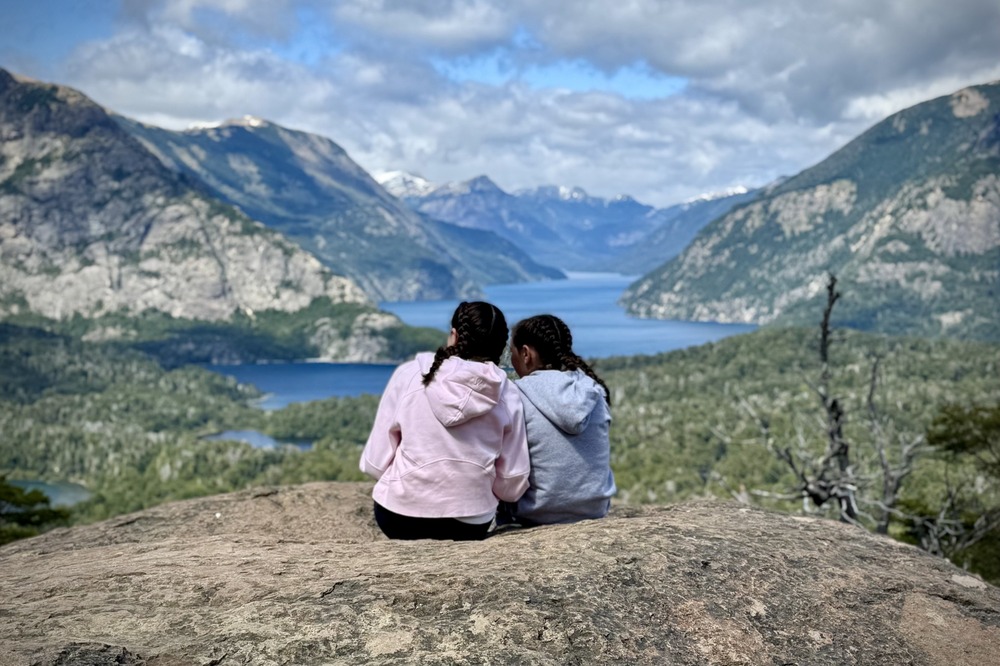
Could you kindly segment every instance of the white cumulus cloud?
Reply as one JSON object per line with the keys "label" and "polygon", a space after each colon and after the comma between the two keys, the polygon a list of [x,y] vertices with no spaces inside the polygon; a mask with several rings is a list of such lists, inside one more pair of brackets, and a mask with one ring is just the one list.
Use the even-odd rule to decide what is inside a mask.
{"label": "white cumulus cloud", "polygon": [[885,116],[918,102],[1000,76],[1000,4],[992,0],[829,0],[823,3],[722,0],[546,0],[273,0],[122,0],[111,34],[95,39],[91,30],[74,42],[73,25],[61,26],[71,50],[48,61],[35,42],[10,34],[0,54],[28,68],[20,73],[75,86],[115,112],[174,129],[248,114],[330,137],[369,170],[409,170],[438,183],[486,174],[508,190],[551,183],[581,187],[604,197],[625,193],[652,204],[668,205],[708,191],[763,184],[812,165]]}

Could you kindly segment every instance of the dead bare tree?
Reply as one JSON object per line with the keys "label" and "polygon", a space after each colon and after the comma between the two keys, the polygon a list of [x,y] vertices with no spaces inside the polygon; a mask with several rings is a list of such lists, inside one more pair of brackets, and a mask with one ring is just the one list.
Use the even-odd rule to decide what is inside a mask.
{"label": "dead bare tree", "polygon": [[795,453],[789,443],[779,447],[771,435],[769,421],[758,413],[747,400],[741,398],[741,405],[757,422],[765,446],[787,465],[797,480],[794,492],[818,508],[836,501],[839,517],[844,522],[860,524],[857,500],[857,485],[851,459],[851,447],[844,434],[845,415],[841,400],[833,395],[830,387],[831,379],[830,350],[832,338],[830,321],[834,306],[842,295],[836,290],[837,278],[830,273],[827,285],[827,297],[821,324],[819,351],[821,366],[819,381],[812,387],[819,397],[824,413],[827,445],[824,454],[817,458],[808,453],[803,441]]}
{"label": "dead bare tree", "polygon": [[714,480],[739,501],[748,502],[750,497],[787,501],[801,498],[804,508],[835,506],[840,520],[888,535],[892,523],[905,526],[925,551],[951,559],[1000,530],[1000,507],[983,504],[975,485],[967,478],[947,480],[945,498],[933,508],[905,505],[902,499],[906,480],[912,475],[920,458],[933,452],[973,458],[985,476],[1000,480],[1000,407],[944,410],[938,420],[942,425],[939,433],[903,434],[879,406],[879,380],[883,357],[872,356],[865,406],[870,437],[860,437],[853,447],[845,434],[846,415],[843,401],[831,387],[835,369],[830,354],[834,338],[830,317],[841,295],[837,288],[837,278],[831,274],[826,285],[826,300],[821,323],[818,349],[821,366],[817,382],[809,384],[823,409],[818,425],[824,432],[825,447],[818,455],[814,440],[806,436],[811,426],[795,425],[795,434],[780,441],[772,432],[770,418],[753,399],[738,395],[739,407],[757,424],[760,442],[790,470],[795,480],[787,493],[730,487],[721,476]]}
{"label": "dead bare tree", "polygon": [[[830,273],[826,287],[826,300],[821,321],[818,352],[821,365],[818,381],[810,385],[820,401],[826,446],[823,453],[817,457],[801,430],[797,430],[797,447],[791,440],[780,444],[772,437],[768,420],[745,398],[740,399],[741,408],[757,423],[763,443],[778,459],[786,464],[796,479],[792,492],[818,509],[834,502],[840,520],[861,526],[872,525],[877,532],[886,533],[896,510],[904,480],[911,474],[918,456],[925,450],[923,437],[907,440],[897,435],[877,407],[878,374],[881,360],[878,356],[873,360],[868,391],[867,407],[871,438],[871,453],[866,445],[862,451],[854,451],[844,432],[846,417],[843,400],[835,395],[832,386],[833,368],[830,354],[833,341],[832,312],[841,295],[837,288],[837,278]],[[861,473],[852,455],[860,459],[859,453],[865,453],[864,460],[877,459],[876,472]],[[774,493],[751,491],[752,496],[775,497]],[[874,515],[859,508],[861,504],[874,508]]]}
{"label": "dead bare tree", "polygon": [[920,547],[930,553],[953,560],[959,554],[975,545],[1000,528],[1000,510],[994,509],[985,511],[976,517],[971,523],[963,517],[962,507],[965,502],[961,497],[961,486],[953,486],[949,484],[945,501],[935,516],[926,516],[911,514],[901,514],[902,518],[908,520],[912,527],[912,531],[918,538]]}
{"label": "dead bare tree", "polygon": [[[991,407],[977,406],[968,408],[952,405],[943,408],[928,430],[928,445],[946,458],[946,494],[936,514],[914,512],[900,514],[899,518],[910,525],[911,533],[918,538],[921,547],[929,552],[955,560],[965,551],[1000,530],[1000,508],[994,500],[990,502],[984,487],[1000,480],[1000,404]],[[963,476],[961,462],[973,463],[977,479],[973,481],[967,477],[956,479],[950,474],[953,469]]]}

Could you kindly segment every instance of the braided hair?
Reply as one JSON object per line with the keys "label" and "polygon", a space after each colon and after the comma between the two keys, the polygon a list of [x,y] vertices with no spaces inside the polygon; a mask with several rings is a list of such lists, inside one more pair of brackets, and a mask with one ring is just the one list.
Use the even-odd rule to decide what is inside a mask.
{"label": "braided hair", "polygon": [[443,361],[452,356],[457,356],[463,359],[498,364],[507,344],[508,328],[506,320],[501,310],[490,303],[477,301],[460,303],[453,314],[451,325],[456,332],[456,344],[449,346],[442,346],[437,349],[434,360],[427,373],[423,375],[423,386],[429,385]]}
{"label": "braided hair", "polygon": [[570,370],[579,369],[604,389],[607,405],[611,404],[610,391],[605,383],[586,362],[572,351],[572,335],[567,325],[559,318],[549,314],[533,316],[518,322],[513,329],[512,341],[515,348],[530,344],[537,352],[545,369]]}

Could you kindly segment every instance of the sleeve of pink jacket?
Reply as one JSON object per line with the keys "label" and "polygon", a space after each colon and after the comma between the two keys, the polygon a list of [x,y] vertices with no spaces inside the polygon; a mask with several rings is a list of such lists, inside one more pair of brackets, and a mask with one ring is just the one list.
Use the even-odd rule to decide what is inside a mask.
{"label": "sleeve of pink jacket", "polygon": [[509,383],[502,400],[510,418],[509,426],[504,430],[500,454],[495,463],[496,476],[493,486],[493,493],[501,501],[516,502],[528,488],[529,482],[530,463],[522,403],[516,389]]}
{"label": "sleeve of pink jacket", "polygon": [[371,432],[361,455],[359,466],[361,471],[378,480],[393,461],[401,439],[401,430],[396,418],[398,404],[403,388],[403,379],[397,367],[382,395]]}

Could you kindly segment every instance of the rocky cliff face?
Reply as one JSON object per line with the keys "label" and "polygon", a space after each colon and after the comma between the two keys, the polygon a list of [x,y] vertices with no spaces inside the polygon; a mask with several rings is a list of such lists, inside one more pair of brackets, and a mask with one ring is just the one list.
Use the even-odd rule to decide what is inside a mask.
{"label": "rocky cliff face", "polygon": [[218,127],[173,132],[118,118],[120,124],[160,158],[169,168],[203,183],[208,191],[297,242],[334,270],[350,276],[376,300],[438,299],[476,296],[483,284],[561,278],[562,273],[539,265],[518,248],[491,233],[469,242],[451,225],[424,219],[383,189],[333,141],[321,136],[286,128],[257,118],[230,121]]}
{"label": "rocky cliff face", "polygon": [[733,503],[697,502],[667,507],[619,508],[604,520],[501,533],[480,543],[389,542],[371,522],[370,484],[315,483],[302,486],[256,490],[171,504],[89,526],[63,529],[0,548],[0,586],[7,602],[0,616],[0,664],[405,664],[409,663],[638,664],[847,664],[981,666],[1000,663],[1000,590],[916,549],[842,524],[765,512]]}
{"label": "rocky cliff face", "polygon": [[248,313],[260,310],[296,311],[324,295],[334,302],[365,303],[368,298],[350,278],[334,275],[310,254],[232,207],[217,202],[168,169],[99,107],[81,94],[67,88],[19,79],[0,71],[0,317],[29,310],[58,320],[77,314],[92,316],[115,312],[163,311],[177,317],[210,320],[226,319],[237,311]]}
{"label": "rocky cliff face", "polygon": [[827,271],[838,275],[845,295],[838,314],[849,325],[892,333],[924,333],[988,339],[1000,338],[998,310],[1000,287],[1000,83],[973,87],[905,110],[880,123],[823,162],[777,186],[758,199],[735,209],[704,229],[682,255],[638,280],[623,297],[630,313],[637,316],[756,323],[813,321],[819,312]]}

